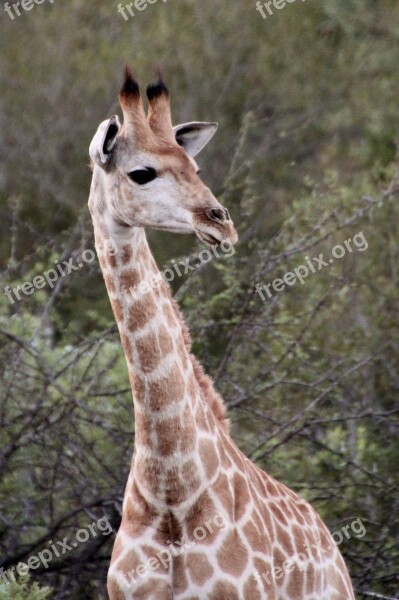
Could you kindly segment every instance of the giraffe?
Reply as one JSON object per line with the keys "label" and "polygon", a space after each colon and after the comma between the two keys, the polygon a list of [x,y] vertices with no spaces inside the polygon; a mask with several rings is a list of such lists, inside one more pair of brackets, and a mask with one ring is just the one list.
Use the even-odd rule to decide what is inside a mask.
{"label": "giraffe", "polygon": [[[199,178],[195,157],[215,134],[217,123],[192,122],[172,127],[169,92],[161,77],[147,88],[148,110],[147,116],[137,83],[128,67],[119,96],[124,121],[122,125],[116,115],[101,123],[90,145],[93,172],[89,201],[100,265],[125,354],[134,401],[135,446],[122,507],[122,521],[115,539],[108,576],[108,593],[111,600],[345,600],[355,599],[345,563],[331,534],[313,508],[293,492],[260,469],[241,452],[230,437],[223,401],[191,350],[191,339],[179,308],[160,274],[148,245],[145,230],[149,228],[179,233],[195,233],[204,244],[237,243],[237,234],[228,212]],[[107,252],[110,239],[115,252]]]}

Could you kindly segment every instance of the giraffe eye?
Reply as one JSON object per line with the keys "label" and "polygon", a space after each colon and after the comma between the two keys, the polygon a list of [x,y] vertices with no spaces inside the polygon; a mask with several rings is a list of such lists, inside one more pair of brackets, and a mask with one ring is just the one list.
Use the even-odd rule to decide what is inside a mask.
{"label": "giraffe eye", "polygon": [[157,177],[157,173],[155,169],[149,167],[145,169],[139,169],[128,173],[129,178],[134,182],[140,185],[143,185],[152,181]]}

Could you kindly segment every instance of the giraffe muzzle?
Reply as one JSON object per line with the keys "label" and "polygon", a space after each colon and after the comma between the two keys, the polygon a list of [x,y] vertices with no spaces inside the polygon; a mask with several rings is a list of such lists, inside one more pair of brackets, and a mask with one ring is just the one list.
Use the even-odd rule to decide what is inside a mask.
{"label": "giraffe muzzle", "polygon": [[207,208],[202,212],[197,212],[194,219],[194,227],[197,237],[204,243],[208,245],[219,245],[226,240],[233,244],[237,243],[238,236],[227,209],[220,205],[216,207]]}

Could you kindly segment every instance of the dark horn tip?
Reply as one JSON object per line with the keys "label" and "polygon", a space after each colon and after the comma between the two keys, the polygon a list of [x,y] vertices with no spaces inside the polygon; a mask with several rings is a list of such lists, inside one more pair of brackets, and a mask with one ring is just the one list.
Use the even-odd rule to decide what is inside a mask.
{"label": "dark horn tip", "polygon": [[128,65],[126,64],[124,74],[124,79],[122,87],[119,93],[123,96],[139,96],[140,94],[139,86],[137,82],[134,77],[132,72]]}
{"label": "dark horn tip", "polygon": [[158,80],[155,84],[150,84],[147,88],[147,96],[150,101],[164,94],[168,97],[169,95],[169,91],[163,80],[162,69],[158,66],[155,70]]}

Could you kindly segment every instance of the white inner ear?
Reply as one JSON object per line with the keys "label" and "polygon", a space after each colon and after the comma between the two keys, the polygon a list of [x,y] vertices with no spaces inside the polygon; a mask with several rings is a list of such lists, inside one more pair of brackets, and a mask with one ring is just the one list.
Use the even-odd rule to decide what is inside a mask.
{"label": "white inner ear", "polygon": [[[99,126],[96,133],[93,138],[89,148],[89,154],[93,161],[100,166],[104,165],[109,161],[112,149],[115,145],[118,133],[121,127],[118,117],[116,115],[102,122]],[[106,139],[109,135],[109,140]]]}
{"label": "white inner ear", "polygon": [[191,157],[195,157],[207,144],[216,132],[218,126],[217,123],[199,122],[192,122],[183,124],[174,127],[174,131],[176,140],[186,151]]}

